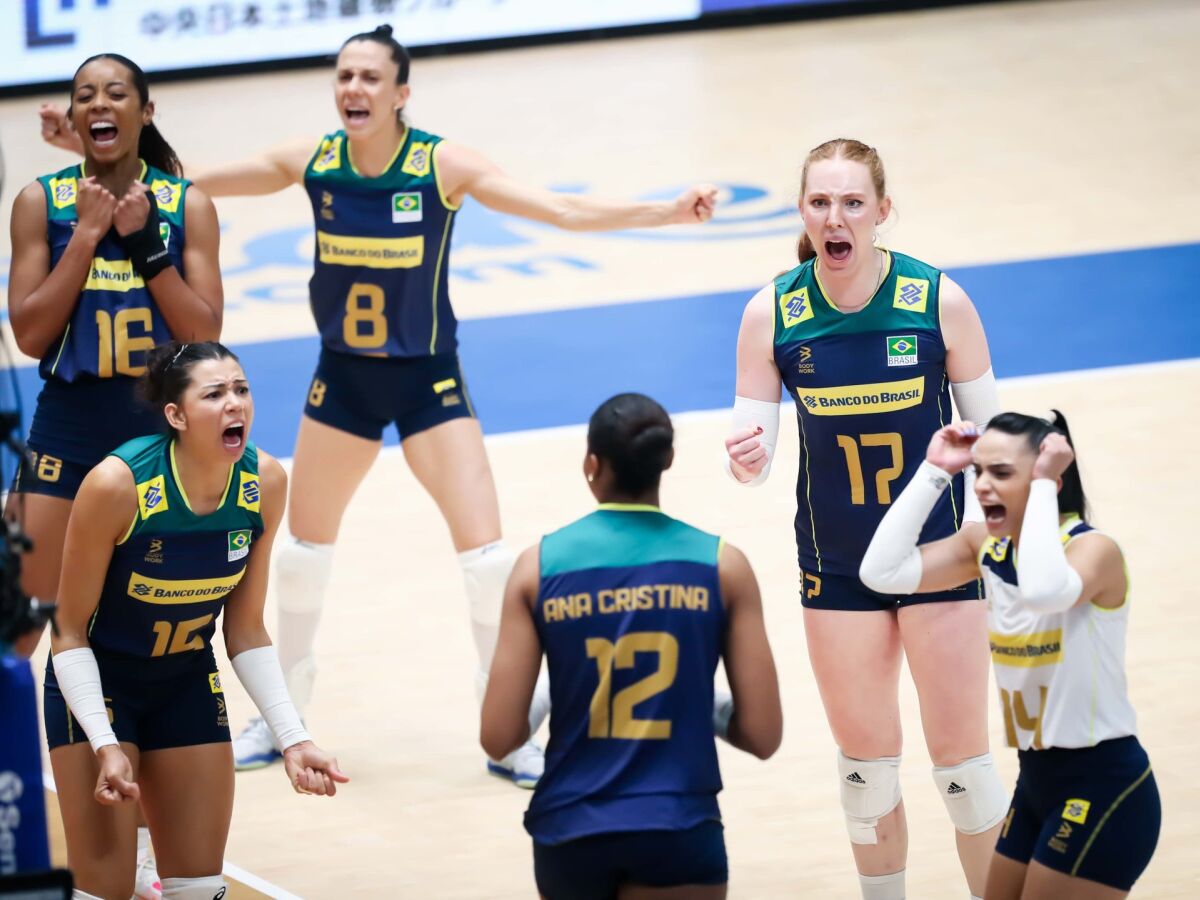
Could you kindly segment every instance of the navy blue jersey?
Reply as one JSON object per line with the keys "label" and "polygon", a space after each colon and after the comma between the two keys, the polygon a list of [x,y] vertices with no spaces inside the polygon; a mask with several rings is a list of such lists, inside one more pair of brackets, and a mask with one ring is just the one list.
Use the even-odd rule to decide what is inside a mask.
{"label": "navy blue jersey", "polygon": [[379,177],[365,177],[355,168],[344,130],[325,136],[305,171],[304,183],[312,204],[316,230],[315,267],[310,283],[310,305],[325,348],[348,354],[413,358],[456,349],[456,320],[450,305],[447,283],[450,240],[456,208],[442,192],[438,174],[436,150],[442,138],[410,127],[390,164]]}
{"label": "navy blue jersey", "polygon": [[[136,270],[112,227],[96,247],[89,274],[62,337],[50,345],[38,368],[42,377],[70,382],[83,378],[137,377],[145,371],[144,354],[155,345],[172,339],[167,326],[141,275]],[[79,179],[86,175],[83,163],[37,179],[45,191],[47,210],[47,234],[52,269],[61,260],[77,223],[76,201]],[[140,178],[154,195],[158,210],[160,233],[172,264],[183,274],[185,199],[189,182],[143,163]]]}
{"label": "navy blue jersey", "polygon": [[720,539],[666,516],[656,507],[604,504],[595,512],[541,540],[539,592],[533,614],[547,661],[551,687],[551,722],[545,769],[525,818],[526,829],[539,842],[552,844],[592,834],[645,829],[681,830],[720,816],[716,796],[721,787],[712,722],[713,680],[726,623],[717,570]]}
{"label": "navy blue jersey", "polygon": [[188,666],[195,655],[207,651],[226,597],[235,589],[245,572],[251,548],[263,531],[257,449],[248,443],[241,460],[231,466],[225,496],[216,511],[202,516],[194,514],[175,467],[174,440],[162,435],[134,439],[112,452],[133,470],[139,507],[126,535],[114,549],[96,611],[89,628],[89,641],[97,650],[146,659],[158,673]]}
{"label": "navy blue jersey", "polygon": [[[822,287],[812,259],[775,279],[774,358],[789,395],[795,400],[801,442],[795,525],[800,566],[810,576],[823,573],[856,576],[867,546],[885,512],[923,460],[932,433],[953,420],[940,323],[940,271],[909,257],[889,252],[887,275],[865,308],[849,315],[838,310]],[[962,475],[958,475],[932,512],[921,534],[922,544],[954,533],[960,525],[964,499]]]}

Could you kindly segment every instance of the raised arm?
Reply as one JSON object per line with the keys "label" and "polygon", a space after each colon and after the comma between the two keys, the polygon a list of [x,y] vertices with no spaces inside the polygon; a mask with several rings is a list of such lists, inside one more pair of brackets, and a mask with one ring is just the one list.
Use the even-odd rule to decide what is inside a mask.
{"label": "raised arm", "polygon": [[28,356],[40,358],[63,333],[89,275],[96,247],[110,227],[117,202],[113,195],[90,178],[79,180],[76,204],[78,221],[63,255],[52,270],[46,228],[46,200],[42,186],[37,181],[24,188],[14,201],[11,224],[12,255],[8,294],[9,314],[15,340],[20,350]]}
{"label": "raised arm", "polygon": [[929,515],[954,475],[971,463],[971,448],[980,433],[973,423],[963,422],[941,428],[932,438],[926,458],[881,520],[860,565],[860,579],[872,590],[892,594],[925,593],[952,589],[978,577],[977,555],[986,535],[986,529],[978,522],[967,522],[960,531],[941,540],[918,546],[920,533]]}
{"label": "raised arm", "polygon": [[302,182],[305,170],[316,149],[316,142],[309,139],[299,139],[276,147],[256,156],[187,173],[193,182],[211,197],[264,195],[277,192]]}
{"label": "raised arm", "polygon": [[733,699],[733,713],[728,724],[727,739],[733,746],[766,760],[778,749],[782,739],[782,713],[777,674],[766,631],[760,594],[756,579],[744,553],[729,544],[723,544],[717,565],[728,622],[723,657]]}
{"label": "raised arm", "polygon": [[581,195],[558,193],[524,183],[511,177],[481,154],[464,146],[443,142],[435,148],[434,161],[443,195],[456,207],[467,194],[492,210],[541,222],[572,231],[600,231],[679,224],[695,224],[709,221],[715,207],[717,190],[714,186],[705,184],[694,186],[670,201],[616,201]]}
{"label": "raised arm", "polygon": [[[188,177],[210,197],[263,195],[279,191],[302,180],[304,171],[316,148],[312,140],[298,139],[256,156],[194,172],[187,170]],[[85,153],[82,142],[62,107],[52,103],[44,103],[39,110],[42,138],[46,143],[81,156]]]}
{"label": "raised arm", "polygon": [[781,377],[773,357],[775,288],[772,282],[754,295],[745,308],[739,333],[737,348],[737,373],[731,434],[726,439],[726,470],[739,484],[760,485],[768,476],[778,436]]}
{"label": "raised arm", "polygon": [[502,759],[522,744],[530,737],[529,711],[541,663],[542,649],[532,615],[532,605],[537,593],[539,549],[534,545],[521,553],[508,580],[504,598],[501,624],[481,713],[480,743],[490,759]]}

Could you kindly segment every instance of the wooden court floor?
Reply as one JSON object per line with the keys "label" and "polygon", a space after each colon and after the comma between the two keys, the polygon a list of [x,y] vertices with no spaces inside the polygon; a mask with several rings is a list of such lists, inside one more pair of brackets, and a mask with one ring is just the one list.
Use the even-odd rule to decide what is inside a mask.
{"label": "wooden court floor", "polygon": [[[1200,240],[1200,120],[1190,112],[1200,69],[1200,5],[1184,0],[1064,0],[849,19],[425,60],[414,65],[412,121],[482,149],[512,172],[544,184],[576,184],[623,197],[701,178],[761,186],[781,204],[792,203],[804,150],[832,136],[858,136],[880,147],[900,214],[886,232],[887,244],[945,267]],[[337,752],[353,782],[332,801],[294,796],[277,769],[241,775],[227,859],[294,895],[309,897],[517,898],[533,895],[529,846],[519,820],[529,796],[484,775],[471,677],[474,657],[456,561],[443,525],[395,451],[386,451],[346,517],[318,651],[321,670],[308,724],[319,742]],[[1199,441],[1200,364],[1189,363],[1005,382],[1004,404],[1033,413],[1055,405],[1070,416],[1097,522],[1122,542],[1133,577],[1129,684],[1164,798],[1164,828],[1157,855],[1135,896],[1200,897],[1194,847],[1200,836],[1200,785],[1193,775],[1200,665],[1187,635],[1200,633],[1197,591],[1183,564],[1193,550],[1186,524],[1200,496],[1188,467]],[[732,897],[857,897],[833,776],[834,749],[810,672],[796,593],[793,536],[795,434],[785,420],[779,462],[764,489],[738,490],[719,471],[725,413],[681,415],[676,465],[663,484],[666,510],[724,536],[747,552],[760,578],[784,693],[786,737],[779,755],[764,764],[721,747]],[[790,265],[794,233],[667,243],[553,235],[512,226],[541,252],[587,254],[594,268],[453,282],[456,307],[465,317],[748,288]],[[336,127],[326,71],[313,71],[163,86],[155,91],[163,129],[185,160],[198,166]],[[584,433],[570,428],[488,439],[508,541],[519,547],[589,509],[580,469]],[[906,680],[902,693],[906,746],[902,777],[910,826],[909,895],[917,899],[965,896],[944,811],[931,785],[914,694]],[[69,162],[34,139],[36,98],[0,103],[0,125],[11,179],[0,212],[0,254],[6,253],[8,211],[17,185]],[[311,221],[301,192],[221,203],[224,268],[237,268],[255,236]],[[248,295],[262,272],[228,278],[230,344],[312,333],[304,302],[264,304]],[[456,261],[472,265],[505,258],[501,249],[471,246]],[[994,750],[1007,780],[1016,770],[993,715]],[[252,709],[230,676],[230,706],[239,725]]]}

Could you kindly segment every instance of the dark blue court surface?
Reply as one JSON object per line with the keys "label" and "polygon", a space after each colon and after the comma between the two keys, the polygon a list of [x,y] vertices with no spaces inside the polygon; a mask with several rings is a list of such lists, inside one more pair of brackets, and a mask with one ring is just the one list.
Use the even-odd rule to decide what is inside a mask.
{"label": "dark blue court surface", "polygon": [[[672,412],[724,407],[733,401],[735,340],[744,304],[757,288],[749,286],[743,291],[471,320],[460,325],[461,351],[469,388],[487,433],[497,433],[584,422],[601,400],[622,390],[638,390],[656,397]],[[1200,279],[1200,243],[1166,247],[961,268],[949,272],[974,299],[987,330],[998,378],[1195,357],[1200,355],[1200,309],[1193,294]],[[316,337],[237,345],[258,402],[253,439],[272,453],[290,457],[300,413],[319,349]],[[39,387],[35,368],[24,368],[19,374],[27,420]]]}

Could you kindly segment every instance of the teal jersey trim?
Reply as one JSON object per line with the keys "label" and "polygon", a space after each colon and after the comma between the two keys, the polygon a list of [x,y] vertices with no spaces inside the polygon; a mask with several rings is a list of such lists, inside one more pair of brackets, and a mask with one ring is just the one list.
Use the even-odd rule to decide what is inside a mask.
{"label": "teal jersey trim", "polygon": [[672,518],[652,507],[624,507],[620,505],[605,505],[594,512],[542,538],[540,550],[540,573],[543,578],[583,569],[643,566],[661,562],[687,562],[717,566],[720,538]]}

